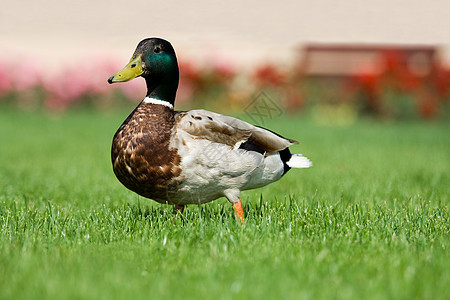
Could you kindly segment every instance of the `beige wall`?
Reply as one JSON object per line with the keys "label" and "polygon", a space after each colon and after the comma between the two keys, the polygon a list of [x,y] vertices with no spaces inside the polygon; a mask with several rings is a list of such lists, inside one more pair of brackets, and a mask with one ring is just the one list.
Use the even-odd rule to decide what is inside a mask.
{"label": "beige wall", "polygon": [[294,56],[299,45],[308,41],[321,42],[371,42],[418,44],[441,44],[446,61],[450,62],[450,0],[384,0],[370,1],[348,0],[344,1],[332,0],[263,1],[259,0],[198,1],[92,0],[67,1],[63,0],[19,0],[15,1],[1,0],[0,19],[0,59],[17,60],[25,55],[53,68],[81,59],[99,55],[128,59],[139,39],[151,36],[165,37],[173,43],[178,53],[185,57],[206,61],[218,58],[238,64],[249,65],[262,60],[289,62]]}

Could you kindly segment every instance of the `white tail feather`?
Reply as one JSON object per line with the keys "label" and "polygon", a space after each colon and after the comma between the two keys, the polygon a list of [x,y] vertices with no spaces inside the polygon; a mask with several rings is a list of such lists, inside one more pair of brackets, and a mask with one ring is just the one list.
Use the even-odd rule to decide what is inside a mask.
{"label": "white tail feather", "polygon": [[286,162],[287,165],[292,168],[308,168],[312,166],[312,162],[307,158],[300,154],[292,154],[292,156],[289,161]]}

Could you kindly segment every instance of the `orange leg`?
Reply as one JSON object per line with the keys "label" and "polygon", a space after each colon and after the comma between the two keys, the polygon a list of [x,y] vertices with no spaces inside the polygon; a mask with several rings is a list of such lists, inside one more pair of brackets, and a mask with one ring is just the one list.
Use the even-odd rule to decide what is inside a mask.
{"label": "orange leg", "polygon": [[243,222],[243,216],[244,218],[242,204],[240,200],[239,201],[233,204],[233,209],[236,213],[239,221],[242,222]]}

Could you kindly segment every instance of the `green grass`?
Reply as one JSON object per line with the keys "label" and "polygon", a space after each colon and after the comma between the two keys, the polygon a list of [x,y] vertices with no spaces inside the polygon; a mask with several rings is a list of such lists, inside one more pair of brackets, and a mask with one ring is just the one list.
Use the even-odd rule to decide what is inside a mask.
{"label": "green grass", "polygon": [[244,192],[242,198],[246,220],[242,225],[236,222],[230,205],[224,198],[202,206],[189,206],[183,216],[173,217],[172,208],[137,196],[120,185],[113,175],[109,158],[110,143],[115,130],[128,113],[104,115],[89,112],[76,112],[60,117],[4,111],[0,113],[0,299],[214,299],[447,299],[450,294],[449,217],[450,145],[449,122],[421,123],[417,122],[383,123],[360,121],[348,127],[329,127],[317,125],[308,118],[267,120],[266,126],[300,142],[293,150],[304,154],[314,161],[313,169],[291,170],[281,181],[260,189]]}

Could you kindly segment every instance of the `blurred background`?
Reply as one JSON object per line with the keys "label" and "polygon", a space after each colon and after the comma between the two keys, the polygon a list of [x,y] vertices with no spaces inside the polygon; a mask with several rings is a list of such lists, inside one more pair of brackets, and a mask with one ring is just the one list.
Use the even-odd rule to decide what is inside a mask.
{"label": "blurred background", "polygon": [[13,107],[27,111],[45,111],[59,113],[75,108],[86,107],[107,111],[134,105],[145,96],[145,83],[142,79],[112,86],[107,84],[106,79],[125,65],[131,56],[138,42],[144,38],[155,36],[167,39],[174,45],[179,60],[181,79],[176,105],[180,109],[203,107],[225,113],[232,111],[245,111],[261,93],[283,112],[309,114],[319,123],[347,124],[364,115],[384,119],[441,119],[449,117],[450,71],[450,2],[443,0],[428,2],[416,0],[381,0],[371,3],[355,0],[280,1],[272,2],[231,0],[218,4],[207,0],[185,1],[123,1],[89,0],[72,1],[40,0],[3,1],[0,16],[0,106]]}
{"label": "blurred background", "polygon": [[[0,299],[148,299],[150,294],[157,299],[238,299],[449,299],[450,275],[449,245],[450,145],[450,0],[292,0],[164,1],[142,0],[0,0]],[[190,205],[182,216],[172,218],[172,208],[146,199],[126,189],[115,177],[110,159],[111,141],[119,125],[146,94],[145,82],[142,78],[109,86],[107,79],[127,64],[140,40],[154,36],[170,40],[178,55],[181,78],[175,106],[177,110],[202,108],[237,117],[301,142],[291,147],[292,153],[302,153],[314,163],[313,168],[290,172],[277,183],[241,194],[246,218],[244,226],[236,226],[231,206],[225,198],[205,205]]]}

